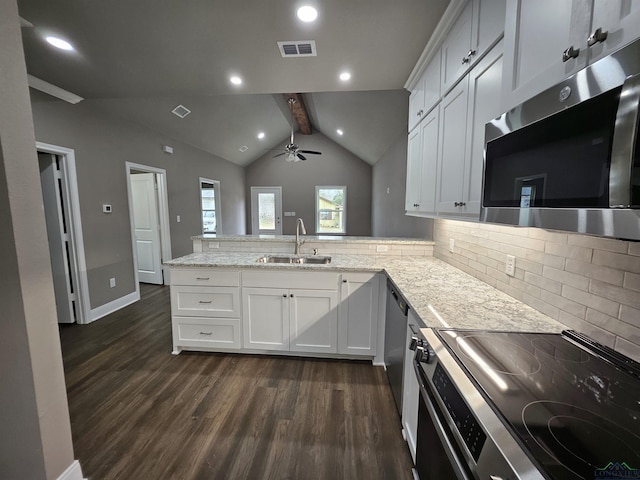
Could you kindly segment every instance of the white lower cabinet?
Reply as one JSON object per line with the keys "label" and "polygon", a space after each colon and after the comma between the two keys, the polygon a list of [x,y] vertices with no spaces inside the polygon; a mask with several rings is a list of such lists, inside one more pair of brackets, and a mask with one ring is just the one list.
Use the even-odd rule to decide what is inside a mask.
{"label": "white lower cabinet", "polygon": [[262,270],[252,269],[232,271],[206,267],[171,268],[171,298],[173,353],[178,354],[182,350],[256,352],[295,352],[304,354],[375,357],[377,349],[379,317],[379,272],[354,272],[344,273],[320,271]]}
{"label": "white lower cabinet", "polygon": [[338,353],[369,356],[375,356],[377,351],[378,333],[378,323],[379,311],[378,306],[379,280],[380,274],[364,273],[343,273],[341,277],[341,295],[338,313]]}
{"label": "white lower cabinet", "polygon": [[248,271],[243,276],[242,300],[243,349],[286,351],[306,353],[337,353],[338,274],[334,272]]}
{"label": "white lower cabinet", "polygon": [[337,291],[245,287],[242,294],[243,300],[243,348],[250,349],[304,352],[337,353]]}
{"label": "white lower cabinet", "polygon": [[410,350],[409,347],[413,336],[417,333],[419,324],[412,311],[413,310],[409,310],[408,319],[407,336],[404,367],[402,424],[406,440],[415,465],[416,457],[417,431],[419,399],[420,392],[419,385],[413,366],[414,351]]}
{"label": "white lower cabinet", "polygon": [[182,349],[208,351],[238,351],[241,347],[241,337],[240,272],[233,271],[199,268],[171,269],[171,300],[173,353],[178,354]]}

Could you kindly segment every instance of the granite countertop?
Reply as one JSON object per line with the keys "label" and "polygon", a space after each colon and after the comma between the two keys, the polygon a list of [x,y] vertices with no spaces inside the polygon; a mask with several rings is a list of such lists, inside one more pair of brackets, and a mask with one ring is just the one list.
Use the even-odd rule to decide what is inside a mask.
{"label": "granite countertop", "polygon": [[[352,243],[420,245],[433,245],[434,241],[408,238],[382,237],[358,236],[314,235],[304,235],[305,243],[310,242],[329,242]],[[214,234],[191,236],[191,240],[212,241],[256,242],[254,241],[267,242],[295,242],[295,235],[248,235]]]}
{"label": "granite countertop", "polygon": [[399,289],[411,308],[424,323],[425,327],[442,327],[539,332],[559,332],[566,327],[560,323],[485,283],[442,261],[432,257],[404,257],[353,255],[332,255],[332,263],[325,265],[298,265],[257,263],[260,253],[195,253],[166,262],[169,267],[215,267],[305,271],[384,271]]}

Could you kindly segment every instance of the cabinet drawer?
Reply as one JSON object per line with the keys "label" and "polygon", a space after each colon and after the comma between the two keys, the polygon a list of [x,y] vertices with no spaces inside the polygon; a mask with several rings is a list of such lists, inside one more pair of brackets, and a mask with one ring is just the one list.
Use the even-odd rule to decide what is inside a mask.
{"label": "cabinet drawer", "polygon": [[191,347],[219,349],[240,349],[241,345],[240,324],[240,319],[210,318],[173,317],[173,331],[174,343],[176,346],[186,348]]}
{"label": "cabinet drawer", "polygon": [[243,273],[242,286],[269,288],[294,288],[307,289],[338,290],[338,272],[316,272],[282,271],[247,271]]}
{"label": "cabinet drawer", "polygon": [[240,271],[228,271],[211,268],[192,268],[190,269],[171,269],[171,285],[221,286],[236,287],[240,286]]}
{"label": "cabinet drawer", "polygon": [[173,316],[174,315],[213,317],[240,317],[240,291],[239,287],[206,287],[184,286],[171,286],[171,308]]}

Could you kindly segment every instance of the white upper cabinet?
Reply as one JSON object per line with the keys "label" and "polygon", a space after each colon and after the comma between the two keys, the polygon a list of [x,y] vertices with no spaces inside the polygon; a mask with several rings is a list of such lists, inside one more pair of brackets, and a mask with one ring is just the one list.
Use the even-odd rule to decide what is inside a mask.
{"label": "white upper cabinet", "polygon": [[439,117],[440,107],[438,106],[427,114],[423,122],[414,131],[410,132],[408,142],[407,171],[406,196],[405,208],[408,214],[417,213],[435,213],[435,192],[439,139]]}
{"label": "white upper cabinet", "polygon": [[441,75],[442,93],[446,93],[469,69],[473,64],[483,57],[502,35],[504,30],[505,0],[473,0],[468,3],[448,33],[442,45],[442,68]]}
{"label": "white upper cabinet", "polygon": [[470,1],[460,15],[452,27],[444,41],[442,47],[442,66],[441,79],[443,92],[447,92],[452,85],[461,77],[468,68],[474,55],[471,44],[472,32],[472,23],[473,5]]}
{"label": "white upper cabinet", "polygon": [[438,166],[437,213],[444,216],[462,216],[477,220],[480,213],[485,133],[485,124],[502,113],[501,101],[501,88],[503,48],[500,42],[469,73],[445,98],[442,103],[439,162]]}
{"label": "white upper cabinet", "polygon": [[441,114],[440,147],[438,168],[437,213],[459,213],[462,201],[465,162],[467,113],[468,101],[468,78],[464,78],[441,102]]}
{"label": "white upper cabinet", "polygon": [[589,63],[595,61],[622,47],[628,43],[640,37],[640,3],[636,0],[593,0],[593,9],[592,24],[587,42],[589,49]]}
{"label": "white upper cabinet", "polygon": [[419,79],[414,89],[412,89],[409,101],[409,115],[408,128],[410,133],[418,123],[425,118],[427,114],[440,99],[440,73],[441,69],[440,54],[440,50],[438,50]]}
{"label": "white upper cabinet", "polygon": [[525,0],[510,0],[507,4],[505,26],[505,57],[503,82],[504,90],[503,102],[506,109],[514,107],[599,59],[640,36],[640,2],[628,0],[574,0],[570,1],[544,0],[529,1]]}

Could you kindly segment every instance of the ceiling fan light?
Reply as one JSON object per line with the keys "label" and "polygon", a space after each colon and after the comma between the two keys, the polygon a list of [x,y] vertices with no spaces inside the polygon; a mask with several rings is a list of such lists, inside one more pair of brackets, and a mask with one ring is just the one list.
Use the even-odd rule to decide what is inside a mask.
{"label": "ceiling fan light", "polygon": [[67,51],[71,51],[75,50],[73,46],[67,41],[58,37],[52,36],[47,36],[45,39],[49,44],[59,49]]}
{"label": "ceiling fan light", "polygon": [[351,74],[348,72],[343,72],[341,73],[340,73],[339,77],[341,81],[345,82],[351,79]]}
{"label": "ceiling fan light", "polygon": [[317,10],[313,7],[308,5],[300,7],[297,11],[297,15],[300,20],[304,22],[311,22],[315,21],[318,15]]}
{"label": "ceiling fan light", "polygon": [[242,83],[242,79],[238,76],[231,76],[230,78],[230,82],[234,85],[241,85]]}
{"label": "ceiling fan light", "polygon": [[338,135],[342,136],[344,134],[343,130],[339,129],[336,130],[336,131]]}
{"label": "ceiling fan light", "polygon": [[258,139],[264,139],[265,137],[265,133],[263,132],[259,132],[257,136]]}

